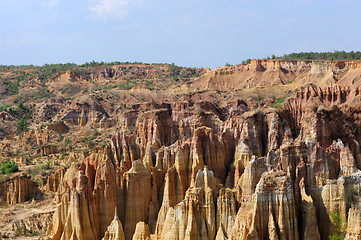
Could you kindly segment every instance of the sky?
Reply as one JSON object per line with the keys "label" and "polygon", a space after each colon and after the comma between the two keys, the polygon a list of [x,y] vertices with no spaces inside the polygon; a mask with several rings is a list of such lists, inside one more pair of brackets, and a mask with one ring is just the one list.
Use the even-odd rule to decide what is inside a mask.
{"label": "sky", "polygon": [[263,58],[274,54],[278,56],[289,53],[307,51],[332,51],[337,50],[352,51],[360,51],[361,37],[361,1],[357,0],[204,0],[0,0],[0,65],[21,65],[28,64],[39,65],[55,63],[83,63],[93,61],[122,61],[156,63],[174,63],[181,66],[214,68],[230,64],[239,64],[244,60],[250,58]]}

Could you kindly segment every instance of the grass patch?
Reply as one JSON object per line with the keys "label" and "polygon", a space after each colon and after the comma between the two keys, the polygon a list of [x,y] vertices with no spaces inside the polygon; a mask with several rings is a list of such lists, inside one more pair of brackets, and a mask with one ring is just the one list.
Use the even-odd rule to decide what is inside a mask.
{"label": "grass patch", "polygon": [[274,108],[278,108],[282,107],[282,103],[286,100],[285,96],[284,98],[278,98],[274,101],[276,102],[271,103],[270,106]]}

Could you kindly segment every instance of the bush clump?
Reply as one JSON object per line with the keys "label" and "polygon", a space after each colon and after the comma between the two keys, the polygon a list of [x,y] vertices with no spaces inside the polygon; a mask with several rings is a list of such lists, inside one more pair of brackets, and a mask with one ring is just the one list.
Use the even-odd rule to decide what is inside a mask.
{"label": "bush clump", "polygon": [[18,165],[13,161],[6,160],[1,164],[0,169],[0,173],[5,174],[10,174],[16,172],[20,171],[19,170]]}
{"label": "bush clump", "polygon": [[339,211],[330,211],[329,214],[331,222],[334,225],[334,229],[332,233],[329,237],[330,240],[341,240],[345,239],[346,233],[347,223],[345,219],[344,220]]}

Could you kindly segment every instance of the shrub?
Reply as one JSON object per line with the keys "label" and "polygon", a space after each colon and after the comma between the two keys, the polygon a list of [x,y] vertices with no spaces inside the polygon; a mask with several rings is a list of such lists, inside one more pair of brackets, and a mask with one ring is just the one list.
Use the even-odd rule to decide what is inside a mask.
{"label": "shrub", "polygon": [[65,149],[71,142],[71,140],[67,137],[66,139],[65,137],[64,144]]}
{"label": "shrub", "polygon": [[342,240],[345,238],[347,225],[345,220],[342,217],[339,211],[330,211],[329,213],[330,219],[335,228],[333,232],[329,237],[330,240]]}
{"label": "shrub", "polygon": [[270,104],[270,106],[275,108],[279,108],[283,105],[281,105],[285,100],[287,98],[279,98],[277,99],[276,99],[274,103]]}
{"label": "shrub", "polygon": [[9,238],[9,236],[5,234],[2,234],[2,238],[7,239]]}
{"label": "shrub", "polygon": [[22,120],[18,120],[17,123],[17,127],[22,131],[27,131],[28,129],[28,127],[29,123],[24,119],[20,119]]}
{"label": "shrub", "polygon": [[0,168],[0,172],[3,174],[10,174],[16,172],[18,172],[19,171],[18,166],[14,161],[5,160],[1,165]]}
{"label": "shrub", "polygon": [[51,161],[48,161],[47,163],[42,166],[43,171],[44,170],[48,170],[51,169]]}

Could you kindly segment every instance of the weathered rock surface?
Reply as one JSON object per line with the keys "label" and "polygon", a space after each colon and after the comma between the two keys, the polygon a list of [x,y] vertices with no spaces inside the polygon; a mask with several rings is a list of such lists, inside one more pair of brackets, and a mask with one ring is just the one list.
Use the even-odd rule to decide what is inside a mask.
{"label": "weathered rock surface", "polygon": [[135,240],[150,240],[150,233],[149,226],[143,222],[138,222],[136,226],[136,229],[132,239]]}
{"label": "weathered rock surface", "polygon": [[7,180],[4,182],[0,183],[0,197],[5,200],[8,204],[12,205],[27,201],[32,199],[35,198],[40,191],[38,187],[37,183],[32,181],[30,176],[28,176],[24,173],[16,173]]}
{"label": "weathered rock surface", "polygon": [[107,229],[103,238],[101,239],[104,240],[125,240],[123,228],[121,223],[117,214],[117,210],[115,210],[115,215],[113,220]]}
{"label": "weathered rock surface", "polygon": [[45,180],[47,181],[43,183],[43,187],[42,190],[48,192],[57,192],[58,189],[64,177],[66,170],[66,168],[64,167],[59,167],[55,173],[50,176]]}
{"label": "weathered rock surface", "polygon": [[284,172],[271,172],[264,174],[257,185],[255,192],[251,200],[243,206],[241,206],[238,212],[232,233],[231,239],[265,239],[269,238],[274,239],[299,239],[299,232],[294,194],[291,180],[286,175]]}
{"label": "weathered rock surface", "polygon": [[230,89],[235,90],[237,89],[277,85],[283,85],[287,84],[291,81],[296,86],[308,83],[314,83],[323,86],[328,86],[337,84],[348,85],[352,85],[357,81],[357,77],[361,75],[361,65],[359,61],[317,62],[310,60],[306,61],[260,60],[251,60],[250,64],[218,68],[206,73],[193,85],[201,90],[206,88],[229,91]]}

